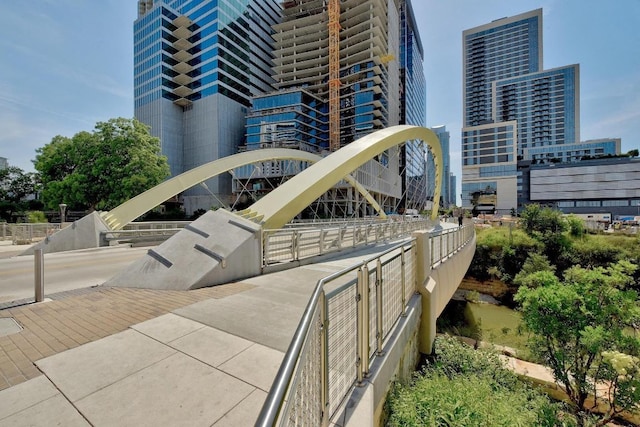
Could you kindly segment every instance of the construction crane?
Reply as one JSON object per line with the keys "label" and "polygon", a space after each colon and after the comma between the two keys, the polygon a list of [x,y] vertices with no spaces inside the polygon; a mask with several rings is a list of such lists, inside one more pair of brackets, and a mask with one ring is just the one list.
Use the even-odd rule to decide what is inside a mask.
{"label": "construction crane", "polygon": [[329,133],[330,151],[337,151],[340,147],[340,50],[340,0],[329,0],[328,9],[329,20],[328,24],[329,42]]}

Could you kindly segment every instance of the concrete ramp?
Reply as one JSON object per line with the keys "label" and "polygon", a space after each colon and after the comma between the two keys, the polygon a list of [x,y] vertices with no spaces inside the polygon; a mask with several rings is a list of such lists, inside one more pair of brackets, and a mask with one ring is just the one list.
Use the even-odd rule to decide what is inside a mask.
{"label": "concrete ramp", "polygon": [[42,249],[44,253],[50,253],[81,249],[96,248],[100,246],[101,232],[111,231],[110,229],[97,212],[93,212],[74,222],[70,225],[58,231],[37,244],[32,246],[20,255],[32,255],[35,249]]}
{"label": "concrete ramp", "polygon": [[221,209],[208,212],[160,245],[148,251],[147,255],[131,265],[106,282],[104,286],[145,288],[167,290],[188,290],[225,283],[236,280],[261,274],[261,226],[225,210]]}

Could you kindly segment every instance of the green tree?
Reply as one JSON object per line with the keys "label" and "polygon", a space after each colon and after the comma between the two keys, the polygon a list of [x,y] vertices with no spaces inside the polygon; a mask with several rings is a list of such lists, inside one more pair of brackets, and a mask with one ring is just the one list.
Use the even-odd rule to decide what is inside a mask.
{"label": "green tree", "polygon": [[526,206],[521,215],[521,226],[527,234],[536,239],[544,244],[544,254],[551,260],[559,260],[563,254],[570,248],[571,243],[568,237],[564,233],[568,227],[567,221],[563,217],[561,212],[547,207],[542,207],[537,204],[531,204]]}
{"label": "green tree", "polygon": [[579,238],[583,236],[586,232],[586,228],[583,220],[574,214],[567,215],[567,222],[569,230],[570,235],[574,237]]}
{"label": "green tree", "polygon": [[[531,351],[542,358],[551,368],[555,378],[565,389],[580,425],[584,425],[589,413],[595,411],[595,405],[587,407],[586,402],[589,395],[608,400],[612,404],[596,425],[603,426],[624,411],[640,412],[640,378],[637,360],[640,350],[640,340],[637,336],[637,329],[640,324],[640,308],[638,304],[638,293],[629,289],[636,266],[626,261],[621,261],[606,268],[585,269],[578,266],[567,270],[562,281],[548,271],[533,273],[535,287],[521,286],[514,299],[521,304],[522,319],[526,328],[533,333],[529,343]],[[626,365],[628,377],[618,379],[619,360],[623,358],[618,353],[629,356],[632,363]],[[611,385],[604,394],[596,385]],[[629,333],[635,329],[636,333]]]}
{"label": "green tree", "polygon": [[18,167],[11,166],[0,170],[0,199],[5,201],[18,202],[24,201],[26,197],[36,192],[37,186],[34,175],[33,173],[26,173]]}
{"label": "green tree", "polygon": [[34,173],[26,173],[18,167],[11,166],[0,170],[0,217],[7,221],[15,220],[14,215],[24,211],[29,208],[39,208],[38,201],[29,201],[27,197],[38,192],[38,185]]}
{"label": "green tree", "polygon": [[536,287],[537,277],[533,274],[537,273],[539,274],[546,273],[551,274],[553,277],[557,268],[550,263],[546,256],[538,253],[531,253],[524,263],[521,270],[516,275],[513,282],[518,286],[523,286]]}
{"label": "green tree", "polygon": [[537,204],[528,204],[520,215],[520,224],[527,234],[531,236],[543,235],[553,233],[561,233],[567,230],[567,224],[563,217],[561,212],[547,207],[542,207]]}
{"label": "green tree", "polygon": [[166,157],[161,155],[159,139],[151,136],[147,127],[135,119],[115,118],[105,122],[98,122],[93,132],[79,132],[71,138],[55,136],[50,143],[38,150],[34,164],[43,185],[42,199],[49,208],[56,209],[59,203],[65,203],[72,209],[108,210],[161,182],[170,174]]}

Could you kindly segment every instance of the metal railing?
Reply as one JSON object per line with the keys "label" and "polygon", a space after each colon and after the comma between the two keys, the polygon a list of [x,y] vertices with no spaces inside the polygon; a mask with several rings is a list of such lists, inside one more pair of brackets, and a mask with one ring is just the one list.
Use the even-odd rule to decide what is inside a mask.
{"label": "metal railing", "polygon": [[[410,299],[416,292],[417,251],[415,239],[411,239],[389,249],[383,253],[321,279],[316,286],[274,381],[258,419],[256,426],[295,425],[326,426],[355,385],[362,382],[376,356],[381,355],[386,340],[400,318],[405,314]],[[429,234],[429,247],[432,251],[431,264],[435,267],[472,239],[474,232],[473,224],[459,228],[435,231]]]}
{"label": "metal railing", "polygon": [[113,230],[100,232],[101,237],[101,241],[108,245],[112,242],[126,243],[155,242],[161,240],[165,240],[180,231],[192,221],[150,221],[148,222],[132,222],[128,224],[121,230]]}
{"label": "metal railing", "polygon": [[54,233],[60,229],[60,223],[34,223],[16,224],[0,223],[0,240],[11,240],[13,244],[29,244],[41,240]]}
{"label": "metal railing", "polygon": [[401,220],[350,222],[315,223],[311,228],[309,223],[276,230],[264,230],[262,234],[263,238],[263,266],[277,263],[288,262],[339,251],[345,248],[351,248],[410,235],[414,231],[432,228],[434,222],[424,219],[417,220]]}

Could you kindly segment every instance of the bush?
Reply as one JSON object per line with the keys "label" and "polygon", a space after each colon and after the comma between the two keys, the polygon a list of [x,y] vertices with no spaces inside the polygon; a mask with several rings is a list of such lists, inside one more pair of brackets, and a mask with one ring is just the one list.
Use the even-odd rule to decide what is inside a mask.
{"label": "bush", "polygon": [[497,354],[488,351],[476,350],[450,337],[437,337],[435,347],[435,359],[407,385],[395,385],[386,404],[390,414],[386,426],[547,426],[562,425],[558,420],[560,406],[550,402],[546,396],[518,380],[516,375],[504,368]]}
{"label": "bush", "polygon": [[42,211],[29,211],[27,215],[27,221],[30,223],[48,223],[47,219],[45,215]]}

